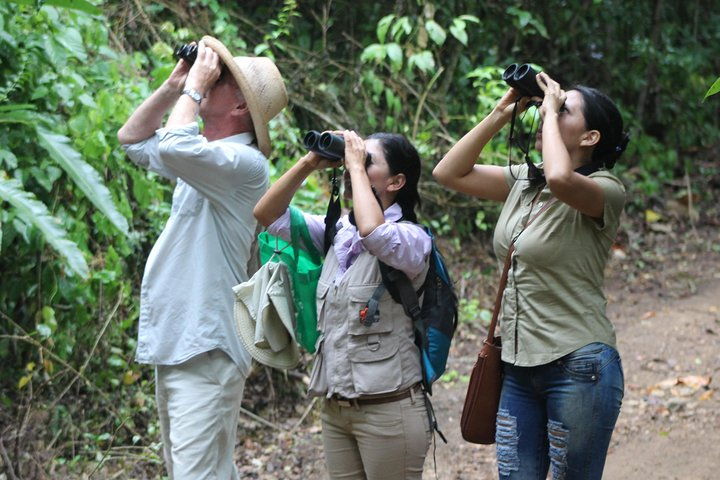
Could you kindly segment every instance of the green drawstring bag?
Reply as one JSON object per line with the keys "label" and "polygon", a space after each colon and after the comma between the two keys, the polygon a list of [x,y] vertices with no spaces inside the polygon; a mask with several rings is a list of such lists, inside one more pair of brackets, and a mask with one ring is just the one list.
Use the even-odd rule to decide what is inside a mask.
{"label": "green drawstring bag", "polygon": [[282,239],[271,235],[266,230],[258,235],[259,252],[261,264],[272,261],[285,263],[288,267],[292,286],[296,316],[296,337],[299,344],[307,351],[311,353],[315,353],[315,344],[319,334],[317,327],[317,315],[316,292],[318,282],[322,268],[322,256],[313,244],[303,215],[300,210],[291,205],[291,242],[289,243]]}

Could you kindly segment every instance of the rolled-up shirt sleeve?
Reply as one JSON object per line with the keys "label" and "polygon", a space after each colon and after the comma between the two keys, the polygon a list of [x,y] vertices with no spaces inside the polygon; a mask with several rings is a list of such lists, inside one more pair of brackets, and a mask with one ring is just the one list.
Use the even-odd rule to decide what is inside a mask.
{"label": "rolled-up shirt sleeve", "polygon": [[146,140],[132,144],[126,144],[122,146],[131,161],[137,165],[159,174],[164,177],[173,181],[177,179],[177,175],[166,168],[160,158],[158,145],[160,140],[157,135],[153,135]]}
{"label": "rolled-up shirt sleeve", "polygon": [[263,154],[253,146],[249,145],[253,138],[251,134],[240,134],[215,142],[210,142],[200,134],[197,121],[186,125],[170,128],[161,128],[151,137],[139,143],[123,147],[133,162],[172,180],[181,179],[211,200],[221,202],[228,192],[236,190],[238,185],[255,184],[266,181],[267,171],[266,160]]}
{"label": "rolled-up shirt sleeve", "polygon": [[384,263],[403,272],[411,279],[422,273],[424,269],[426,260],[431,248],[431,240],[427,233],[417,224],[406,222],[387,222],[379,226],[368,235],[362,239],[363,244],[366,249]]}
{"label": "rolled-up shirt sleeve", "polygon": [[158,130],[160,158],[166,168],[209,198],[219,200],[230,191],[236,189],[240,183],[252,182],[265,176],[266,168],[266,159],[258,149],[240,142],[232,142],[227,139],[223,142],[208,142],[205,137],[197,134],[197,124],[190,125],[176,128],[162,128]]}

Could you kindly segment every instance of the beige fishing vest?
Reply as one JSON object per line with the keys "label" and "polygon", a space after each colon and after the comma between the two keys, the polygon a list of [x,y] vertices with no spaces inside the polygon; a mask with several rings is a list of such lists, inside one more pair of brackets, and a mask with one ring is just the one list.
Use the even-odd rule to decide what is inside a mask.
{"label": "beige fishing vest", "polygon": [[[387,291],[381,296],[379,308],[380,320],[367,327],[360,322],[360,314],[382,280],[377,258],[366,251],[362,252],[347,271],[338,284],[334,284],[338,263],[332,247],[326,256],[317,291],[318,328],[321,332],[308,393],[312,396],[331,396],[335,394],[347,398],[356,398],[361,396],[387,393],[405,389],[421,381],[421,371],[418,348],[415,344],[412,321],[405,313],[401,304],[394,301]],[[422,285],[427,271],[427,264],[425,271],[411,282],[416,290]]]}

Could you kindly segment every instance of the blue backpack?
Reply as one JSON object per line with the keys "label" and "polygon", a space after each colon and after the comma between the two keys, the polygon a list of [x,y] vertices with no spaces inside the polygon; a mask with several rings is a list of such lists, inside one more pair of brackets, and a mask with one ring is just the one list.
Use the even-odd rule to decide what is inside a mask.
{"label": "blue backpack", "polygon": [[[458,312],[458,302],[454,287],[442,255],[438,249],[434,238],[429,228],[424,227],[432,242],[428,271],[424,282],[420,289],[416,292],[407,276],[402,272],[380,262],[380,266],[383,282],[368,304],[372,312],[371,302],[377,302],[386,288],[394,300],[403,305],[406,314],[412,319],[415,333],[415,341],[421,353],[422,381],[424,390],[432,396],[432,384],[445,372],[451,341],[457,326]],[[420,295],[424,295],[422,305],[418,305]]]}
{"label": "blue backpack", "polygon": [[[458,300],[442,255],[436,245],[435,240],[429,228],[423,227],[431,239],[432,245],[426,278],[420,289],[416,292],[409,278],[401,271],[379,262],[383,282],[375,290],[365,309],[361,313],[361,322],[367,326],[379,320],[379,302],[386,289],[396,302],[402,304],[405,312],[413,321],[415,342],[420,351],[422,375],[422,383],[428,417],[432,427],[447,444],[446,439],[438,427],[433,408],[428,395],[432,395],[432,384],[445,372],[451,341],[457,326],[458,312]],[[419,297],[424,294],[423,303],[419,306]]]}
{"label": "blue backpack", "polygon": [[[427,393],[432,394],[432,385],[445,371],[451,341],[457,325],[458,311],[456,294],[442,255],[436,245],[434,238],[428,227],[424,227],[432,242],[428,271],[424,283],[416,293],[407,275],[379,261],[383,283],[377,288],[368,302],[367,307],[361,314],[363,323],[368,326],[379,320],[379,302],[386,289],[396,302],[402,304],[405,312],[413,321],[415,340],[421,355],[422,381],[424,389]],[[419,297],[424,294],[423,303],[419,306]]]}

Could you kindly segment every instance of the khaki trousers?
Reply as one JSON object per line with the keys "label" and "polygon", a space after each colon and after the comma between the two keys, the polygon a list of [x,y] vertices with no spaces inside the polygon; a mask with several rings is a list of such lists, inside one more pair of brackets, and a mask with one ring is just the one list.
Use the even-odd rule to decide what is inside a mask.
{"label": "khaki trousers", "polygon": [[156,365],[156,395],[163,441],[163,449],[168,475],[171,480],[193,480],[208,479],[237,480],[238,474],[233,459],[239,413],[246,377],[234,362],[222,350],[213,350],[194,357],[179,365]]}
{"label": "khaki trousers", "polygon": [[361,405],[333,400],[325,400],[321,414],[322,426],[322,436],[329,479],[392,480],[421,479],[425,457],[431,440],[431,431],[422,393],[418,392],[407,398],[387,403],[368,405]]}

